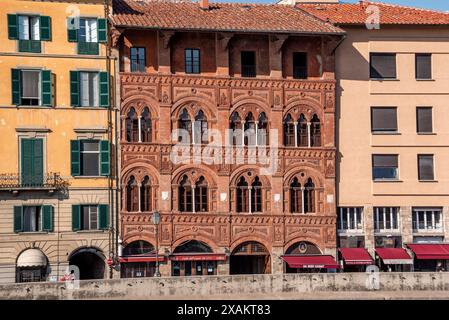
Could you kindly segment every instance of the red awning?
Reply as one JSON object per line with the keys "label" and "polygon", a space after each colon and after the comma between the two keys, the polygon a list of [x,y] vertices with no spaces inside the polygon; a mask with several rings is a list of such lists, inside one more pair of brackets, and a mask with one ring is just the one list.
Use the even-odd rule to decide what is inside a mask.
{"label": "red awning", "polygon": [[156,255],[131,255],[133,256],[128,256],[120,257],[119,260],[120,263],[139,262],[156,262],[156,260],[160,262],[166,261],[165,260],[165,256],[158,256],[157,260],[156,257]]}
{"label": "red awning", "polygon": [[373,264],[373,260],[368,252],[365,248],[340,248],[339,250],[346,265],[369,265]]}
{"label": "red awning", "polygon": [[335,269],[340,267],[335,261],[331,255],[285,255],[281,257],[289,266],[291,268],[316,268]]}
{"label": "red awning", "polygon": [[376,248],[375,250],[377,254],[382,260],[384,264],[413,264],[413,260],[410,256],[406,251],[405,249],[401,248]]}
{"label": "red awning", "polygon": [[175,261],[225,261],[226,259],[226,255],[224,254],[208,253],[176,253],[178,254],[173,254],[170,256],[170,260]]}
{"label": "red awning", "polygon": [[449,244],[426,244],[406,244],[414,253],[417,259],[424,260],[449,260]]}

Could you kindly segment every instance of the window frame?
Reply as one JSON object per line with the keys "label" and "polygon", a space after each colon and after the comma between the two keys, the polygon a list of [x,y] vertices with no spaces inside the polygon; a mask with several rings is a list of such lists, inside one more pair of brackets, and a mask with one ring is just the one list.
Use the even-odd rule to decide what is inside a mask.
{"label": "window frame", "polygon": [[[20,105],[23,106],[37,107],[42,106],[42,69],[33,69],[27,68],[25,69],[19,69],[20,71]],[[23,80],[24,82],[24,73],[26,73],[29,72],[38,73],[38,95],[37,100],[38,100],[37,104],[24,104],[23,101],[25,99],[32,100],[36,98],[31,98],[29,97],[25,98],[23,94],[24,88],[25,86]]]}
{"label": "window frame", "polygon": [[[17,15],[18,35],[18,40],[27,41],[41,41],[40,32],[40,27],[41,29],[40,22],[40,17],[39,15],[25,14],[19,14]],[[20,31],[21,29],[20,18],[23,17],[27,18],[28,22],[28,39],[21,39],[20,36],[21,32]],[[33,39],[32,36],[36,30],[33,30],[30,22],[32,18],[37,19],[38,23],[37,27],[38,39]]]}
{"label": "window frame", "polygon": [[[419,81],[420,80],[433,80],[432,65],[432,54],[430,53],[415,53],[415,79]],[[429,57],[430,59],[429,64],[429,71],[430,77],[418,77],[418,71],[419,73],[418,66],[418,57]]]}
{"label": "window frame", "polygon": [[[399,181],[400,174],[399,171],[399,155],[397,154],[372,154],[372,179],[374,182],[383,181]],[[397,160],[396,159],[397,164],[396,169],[396,176],[393,178],[376,178],[374,172],[375,168],[394,168],[392,167],[383,166],[381,167],[375,167],[374,164],[374,158],[377,156],[395,156]]]}
{"label": "window frame", "polygon": [[[293,52],[292,57],[292,65],[293,71],[292,73],[293,79],[299,79],[299,80],[303,79],[303,80],[308,78],[308,56],[307,52],[297,51],[299,52]],[[305,56],[305,66],[295,66],[295,60],[296,62],[295,56],[299,56],[301,55]],[[296,70],[299,68],[300,69],[304,69],[301,71],[305,73],[298,72],[297,74]],[[298,73],[302,75],[298,77]],[[299,59],[299,58],[300,57],[296,58]]]}
{"label": "window frame", "polygon": [[[443,215],[443,211],[441,207],[412,207],[412,228],[414,233],[437,232],[444,232]],[[420,226],[420,219],[419,214],[423,212],[422,219],[424,225],[423,229]],[[430,226],[427,222],[427,217],[428,213],[431,213],[431,219]],[[438,213],[439,217],[438,216],[439,223],[436,223],[435,213]]]}
{"label": "window frame", "polygon": [[[370,52],[369,55],[369,79],[372,80],[397,80],[397,55],[396,53],[384,52]],[[372,60],[373,56],[380,56],[382,55],[389,56],[393,56],[394,58],[395,65],[394,66],[394,76],[382,77],[377,77],[372,74],[375,72],[380,75],[374,68],[372,65]]]}
{"label": "window frame", "polygon": [[[146,70],[146,47],[131,47],[130,50],[130,72],[137,72],[144,73]],[[133,69],[133,50],[135,50],[136,54],[134,55],[137,59],[136,60],[135,66],[137,67],[134,71]],[[141,57],[139,53],[141,49],[142,51],[143,49],[143,57]]]}
{"label": "window frame", "polygon": [[[184,72],[187,74],[200,74],[201,72],[201,52],[200,48],[185,48],[184,51]],[[195,60],[193,52],[197,52],[198,54],[197,62]],[[188,52],[190,52],[190,58],[188,59],[187,51]]]}
{"label": "window frame", "polygon": [[[400,207],[374,207],[373,210],[374,229],[375,233],[379,233],[398,232],[400,231]],[[390,228],[387,228],[387,219],[383,219],[387,214],[390,215]],[[392,227],[396,224],[396,228]]]}
{"label": "window frame", "polygon": [[[371,132],[374,134],[394,134],[399,132],[398,125],[398,108],[394,106],[385,106],[387,107],[379,106],[373,106],[370,108],[371,122]],[[393,110],[395,111],[396,121],[396,127],[395,129],[383,128],[374,128],[374,111],[377,110]]]}
{"label": "window frame", "polygon": [[[434,114],[433,107],[431,106],[417,106],[416,109],[416,131],[418,135],[425,135],[434,134],[434,117],[433,112]],[[431,118],[430,121],[431,131],[420,131],[419,126],[419,115],[418,117],[419,110],[429,110],[430,108],[430,114]]]}
{"label": "window frame", "polygon": [[[81,207],[81,216],[82,214],[81,221],[80,231],[96,231],[100,230],[99,225],[99,206],[96,204],[82,204]],[[96,228],[92,228],[92,214],[95,213],[90,210],[95,207],[96,213]],[[84,211],[85,208],[89,208],[88,214],[88,218],[89,228],[86,228],[85,224],[85,220]]]}
{"label": "window frame", "polygon": [[[100,108],[100,72],[96,71],[79,71],[79,98],[80,106],[78,107],[85,108]],[[83,105],[83,100],[84,94],[82,80],[83,75],[87,75],[88,79],[88,101],[89,101],[88,105]],[[92,86],[93,92],[89,91]],[[91,79],[92,74],[95,76]],[[95,89],[97,94],[95,96]],[[91,80],[94,82],[91,84]],[[90,103],[92,99],[92,104]]]}
{"label": "window frame", "polygon": [[[242,77],[247,78],[253,78],[257,77],[257,54],[256,50],[241,50],[240,53],[241,74]],[[254,64],[252,65],[243,64],[243,55],[248,54],[250,53],[253,54],[254,58]],[[251,70],[253,72],[249,72],[249,69],[247,70],[248,72],[244,72],[246,66],[246,68],[252,67],[255,69]]]}
{"label": "window frame", "polygon": [[343,233],[364,233],[364,207],[338,207],[337,218],[337,228],[338,232]]}
{"label": "window frame", "polygon": [[[102,140],[94,139],[80,139],[80,152],[79,150],[80,156],[80,177],[98,177],[102,176],[101,173],[101,150],[100,141]],[[83,174],[84,168],[83,153],[89,153],[89,154],[93,153],[97,153],[98,155],[98,165],[97,170],[98,168],[98,174],[96,175],[85,175]],[[83,148],[83,144],[86,142],[97,142],[98,146],[98,150],[96,151],[86,151],[82,150]]]}
{"label": "window frame", "polygon": [[[22,205],[23,215],[23,227],[22,232],[24,233],[43,232],[43,214],[42,210],[43,210],[42,206],[38,205],[37,206],[33,205],[24,205],[23,207]],[[25,225],[26,208],[36,208],[36,216],[35,218],[37,223],[36,224],[36,230],[26,230]]]}
{"label": "window frame", "polygon": [[[418,180],[422,182],[431,181],[435,181],[435,161],[434,154],[418,154],[417,156],[418,174]],[[425,157],[431,157],[432,163],[432,178],[430,179],[426,179],[422,178],[421,173],[422,175],[421,171],[420,160]]]}

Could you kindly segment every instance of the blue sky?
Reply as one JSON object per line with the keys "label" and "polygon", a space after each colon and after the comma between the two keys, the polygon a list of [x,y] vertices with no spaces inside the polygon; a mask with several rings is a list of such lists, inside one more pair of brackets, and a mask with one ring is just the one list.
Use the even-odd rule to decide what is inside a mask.
{"label": "blue sky", "polygon": [[[444,11],[449,11],[449,0],[372,0],[375,1],[403,5],[415,7],[434,9]],[[212,0],[211,3],[216,1],[221,2],[229,2],[252,3],[275,3],[277,0]],[[358,0],[340,0],[343,2],[349,2],[351,3],[358,2]]]}

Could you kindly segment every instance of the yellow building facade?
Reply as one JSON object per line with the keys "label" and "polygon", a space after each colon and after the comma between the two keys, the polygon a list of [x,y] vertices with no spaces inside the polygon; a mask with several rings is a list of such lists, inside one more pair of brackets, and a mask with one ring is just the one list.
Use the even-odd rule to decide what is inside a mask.
{"label": "yellow building facade", "polygon": [[107,278],[113,274],[107,263],[115,247],[114,225],[115,199],[115,165],[113,159],[115,154],[114,75],[114,60],[109,56],[107,16],[111,7],[107,0],[49,1],[8,0],[6,5],[0,6],[0,70],[3,80],[0,93],[0,283],[53,280],[59,279],[70,269],[80,273],[80,279]]}

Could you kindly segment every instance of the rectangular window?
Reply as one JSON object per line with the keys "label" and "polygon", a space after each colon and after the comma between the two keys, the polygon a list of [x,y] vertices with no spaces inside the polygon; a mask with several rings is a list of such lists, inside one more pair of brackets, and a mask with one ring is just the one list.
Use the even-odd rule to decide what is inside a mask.
{"label": "rectangular window", "polygon": [[416,54],[415,57],[415,70],[416,74],[415,75],[416,79],[421,80],[419,79],[425,80],[432,79],[432,68],[431,59],[432,55],[430,54],[424,54],[420,53],[422,54]]}
{"label": "rectangular window", "polygon": [[99,141],[95,140],[86,140],[81,142],[80,149],[80,154],[81,176],[100,176],[100,156]]}
{"label": "rectangular window", "polygon": [[94,43],[98,42],[97,19],[95,18],[81,18],[79,21],[79,41],[82,42],[94,42]]}
{"label": "rectangular window", "polygon": [[338,230],[343,231],[363,231],[362,216],[362,212],[363,208],[359,207],[339,207],[338,210],[337,224]]}
{"label": "rectangular window", "polygon": [[44,182],[43,173],[43,149],[43,139],[39,139],[31,138],[27,139],[25,138],[20,139],[21,169],[21,186],[26,187],[37,187],[42,186]]}
{"label": "rectangular window", "polygon": [[397,107],[371,107],[371,120],[372,132],[397,132]]}
{"label": "rectangular window", "polygon": [[414,232],[427,231],[442,231],[442,212],[441,208],[413,208],[413,214],[412,218],[413,222],[413,228]]}
{"label": "rectangular window", "polygon": [[432,133],[433,131],[433,122],[432,111],[432,107],[417,107],[416,112],[417,129],[417,133],[421,134]]}
{"label": "rectangular window", "polygon": [[41,208],[40,206],[24,206],[23,209],[23,232],[37,232],[42,231],[42,227]]}
{"label": "rectangular window", "polygon": [[433,155],[426,155],[420,154],[422,155],[418,155],[418,179],[420,180],[427,181],[425,180],[430,181],[434,180],[434,159]]}
{"label": "rectangular window", "polygon": [[185,49],[185,72],[191,74],[199,74],[200,72],[200,50],[198,49]]}
{"label": "rectangular window", "polygon": [[130,49],[131,61],[131,72],[145,72],[145,63],[146,65],[145,58],[145,48],[141,47],[133,47]]}
{"label": "rectangular window", "polygon": [[396,54],[392,53],[370,53],[370,79],[396,79]]}
{"label": "rectangular window", "polygon": [[256,77],[256,56],[255,51],[242,51],[241,54],[241,73],[242,77]]}
{"label": "rectangular window", "polygon": [[372,161],[373,169],[372,167],[373,180],[394,180],[398,179],[398,155],[372,155]]}
{"label": "rectangular window", "polygon": [[94,205],[84,205],[86,206],[82,206],[82,215],[83,215],[81,220],[82,224],[81,226],[81,230],[97,230],[98,228],[98,206]]}
{"label": "rectangular window", "polygon": [[307,79],[308,75],[307,62],[308,61],[307,57],[307,53],[303,52],[294,52],[293,55],[293,78],[296,79]]}
{"label": "rectangular window", "polygon": [[99,107],[99,72],[80,72],[80,101],[82,107]]}
{"label": "rectangular window", "polygon": [[375,232],[391,231],[399,231],[398,216],[399,208],[395,207],[375,207],[374,210],[374,217],[373,215],[374,220]]}
{"label": "rectangular window", "polygon": [[22,92],[21,101],[21,105],[36,106],[40,106],[40,90],[41,92],[40,83],[41,83],[40,76],[40,70],[21,70],[21,80],[22,78],[21,85]]}
{"label": "rectangular window", "polygon": [[18,17],[19,35],[19,40],[35,40],[39,41],[40,39],[40,18],[37,16],[25,16],[19,15]]}

